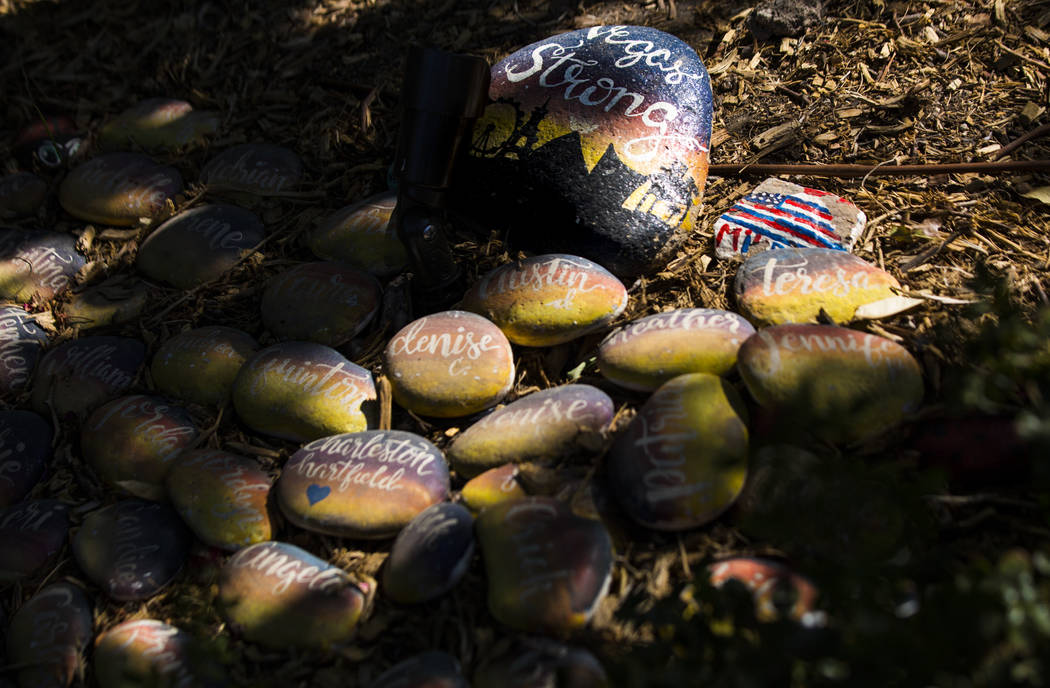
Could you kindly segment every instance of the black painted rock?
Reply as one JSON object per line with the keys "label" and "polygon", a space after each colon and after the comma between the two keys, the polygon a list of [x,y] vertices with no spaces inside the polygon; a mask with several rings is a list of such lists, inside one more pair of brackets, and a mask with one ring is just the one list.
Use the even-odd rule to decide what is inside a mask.
{"label": "black painted rock", "polygon": [[94,674],[100,688],[221,688],[230,684],[220,665],[210,659],[202,645],[194,636],[178,628],[155,619],[139,619],[122,622],[100,634],[96,640],[93,658]]}
{"label": "black painted rock", "polygon": [[409,604],[425,602],[437,598],[452,589],[467,572],[474,549],[473,518],[465,508],[457,504],[443,502],[429,507],[417,515],[397,536],[386,561],[382,580],[384,593],[397,602]]}
{"label": "black painted rock", "polygon": [[136,261],[136,268],[150,278],[185,289],[189,289],[218,278],[233,267],[264,238],[265,232],[261,220],[249,211],[227,203],[200,206],[179,214],[167,220],[148,236],[141,246]]}
{"label": "black painted rock", "polygon": [[431,650],[415,655],[398,663],[379,676],[375,681],[369,684],[369,688],[469,688],[469,685],[461,673],[458,661],[450,655],[444,652]]}
{"label": "black painted rock", "polygon": [[511,241],[540,253],[563,252],[590,258],[622,277],[634,276],[664,262],[679,239],[694,229],[707,174],[712,115],[712,93],[707,73],[697,53],[682,40],[654,29],[634,26],[600,26],[551,37],[525,47],[495,65],[491,70],[490,104],[473,129],[471,159],[465,162],[461,204],[489,222],[500,217],[511,227]]}
{"label": "black painted rock", "polygon": [[101,404],[126,392],[132,385],[145,356],[145,345],[138,340],[113,336],[91,336],[65,342],[46,353],[38,367],[32,387],[31,404],[34,410],[48,416],[52,410],[61,418],[72,416],[82,417]]}
{"label": "black painted rock", "polygon": [[64,688],[71,685],[83,661],[83,653],[91,642],[93,634],[93,617],[91,603],[79,588],[69,583],[62,582],[47,586],[22,605],[12,618],[7,637],[8,658],[12,666],[17,666],[18,683],[21,688]]}
{"label": "black painted rock", "polygon": [[153,217],[165,209],[169,201],[183,190],[183,179],[176,168],[158,164],[147,156],[135,153],[108,153],[96,157],[76,167],[66,176],[60,188],[59,200],[63,208],[72,215],[86,221],[118,226],[134,226],[143,218]]}
{"label": "black painted rock", "polygon": [[0,178],[0,217],[32,215],[43,203],[46,197],[47,189],[47,183],[35,175],[27,172],[17,172]]}
{"label": "black painted rock", "polygon": [[0,509],[19,502],[40,480],[52,455],[52,431],[48,422],[37,414],[21,410],[0,410]]}
{"label": "black painted rock", "polygon": [[408,258],[404,245],[397,236],[395,228],[388,223],[396,205],[397,192],[383,192],[358,203],[342,208],[324,220],[307,238],[308,247],[318,258],[342,262],[381,277],[399,273],[408,263]]}
{"label": "black painted rock", "polygon": [[258,350],[259,346],[255,339],[241,330],[222,326],[208,326],[181,332],[162,344],[153,358],[150,369],[151,376],[158,390],[172,397],[207,406],[222,406],[230,397],[235,378],[243,364]]}
{"label": "black painted rock", "polygon": [[85,139],[70,116],[59,114],[44,116],[21,129],[12,147],[16,158],[24,168],[52,173],[58,170],[83,153]]}
{"label": "black painted rock", "polygon": [[47,343],[47,335],[22,307],[14,306],[0,306],[0,398],[9,398],[21,392],[27,385],[43,348]]}
{"label": "black painted rock", "polygon": [[0,585],[4,585],[33,576],[41,572],[43,567],[52,560],[64,545],[69,528],[68,506],[56,500],[35,500],[21,503],[0,513]]}
{"label": "black painted rock", "polygon": [[492,656],[486,658],[475,673],[473,679],[473,688],[539,688],[549,686],[561,688],[607,688],[609,682],[602,664],[586,649],[568,646],[548,639],[527,637],[503,643]]}
{"label": "black painted rock", "polygon": [[63,306],[62,311],[70,325],[77,327],[82,331],[103,327],[122,324],[138,318],[146,307],[149,299],[149,291],[145,282],[134,277],[118,274],[97,285],[75,294],[71,300]]}
{"label": "black painted rock", "polygon": [[206,137],[218,131],[220,120],[218,113],[206,111],[195,111],[190,103],[180,100],[164,98],[151,98],[139,102],[105,124],[99,133],[99,143],[103,148],[111,150],[125,150],[135,147],[148,151],[160,151],[202,143]]}
{"label": "black painted rock", "polygon": [[270,144],[246,143],[227,149],[209,161],[202,170],[201,181],[212,190],[242,192],[263,196],[294,190],[302,174],[302,164],[298,154],[284,147]]}
{"label": "black painted rock", "polygon": [[85,258],[77,252],[75,239],[72,235],[50,231],[29,232],[13,229],[0,230],[0,298],[21,302],[26,302],[36,298],[46,301],[64,291],[73,284],[78,273],[86,264]]}
{"label": "black painted rock", "polygon": [[110,597],[119,601],[149,599],[172,581],[186,561],[192,538],[174,510],[169,505],[128,499],[91,512],[73,539],[73,554],[81,570]]}

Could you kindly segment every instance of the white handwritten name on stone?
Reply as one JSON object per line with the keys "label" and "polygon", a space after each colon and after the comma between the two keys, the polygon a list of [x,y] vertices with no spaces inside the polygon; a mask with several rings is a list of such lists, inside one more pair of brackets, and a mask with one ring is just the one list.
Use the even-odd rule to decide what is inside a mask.
{"label": "white handwritten name on stone", "polygon": [[471,369],[470,362],[477,361],[487,352],[498,352],[505,348],[505,344],[489,333],[480,334],[461,326],[457,328],[455,333],[446,331],[439,334],[422,334],[431,321],[428,315],[415,321],[390,341],[388,351],[390,355],[401,356],[428,355],[448,360],[448,374],[453,376],[470,374]]}
{"label": "white handwritten name on stone", "polygon": [[[749,336],[753,333],[753,329],[745,319],[737,314],[709,309],[678,309],[667,313],[643,318],[627,324],[611,333],[603,342],[603,346],[621,344],[652,331],[665,330],[677,330],[696,331],[714,329],[722,329],[734,334],[743,332]],[[735,344],[739,340],[730,340]]]}
{"label": "white handwritten name on stone", "polygon": [[[368,432],[364,433],[340,435],[317,440],[304,445],[293,470],[308,478],[338,483],[338,490],[343,493],[352,485],[366,484],[370,487],[386,491],[402,489],[401,481],[407,470],[413,470],[420,477],[435,474],[430,465],[436,460],[436,448],[421,438],[403,437],[404,433]],[[334,455],[342,455],[344,459],[335,461],[325,460]]]}
{"label": "white handwritten name on stone", "polygon": [[346,572],[328,564],[295,547],[272,543],[263,543],[240,550],[230,560],[228,565],[236,569],[244,569],[256,572],[270,582],[270,592],[275,595],[281,595],[294,585],[303,586],[308,590],[324,593],[336,592],[352,584],[352,580]]}

